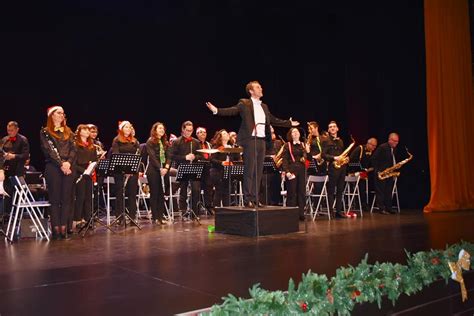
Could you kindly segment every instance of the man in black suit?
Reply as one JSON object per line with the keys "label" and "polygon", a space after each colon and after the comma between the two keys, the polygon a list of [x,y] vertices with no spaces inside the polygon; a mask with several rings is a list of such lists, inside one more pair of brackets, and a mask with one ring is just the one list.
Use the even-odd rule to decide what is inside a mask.
{"label": "man in black suit", "polygon": [[298,126],[299,122],[290,120],[284,120],[274,117],[270,112],[267,105],[260,100],[263,96],[263,90],[258,81],[251,81],[246,86],[246,91],[251,99],[240,99],[237,105],[225,108],[217,108],[211,102],[206,102],[207,107],[215,114],[222,116],[233,116],[240,115],[242,119],[240,128],[237,135],[237,142],[243,147],[244,169],[244,176],[243,180],[244,192],[244,203],[246,207],[263,206],[258,200],[258,193],[262,177],[263,169],[263,164],[266,146],[271,147],[271,136],[270,125],[285,127]]}
{"label": "man in black suit", "polygon": [[372,162],[375,173],[375,185],[377,206],[382,214],[396,214],[392,209],[392,193],[394,182],[393,177],[381,180],[377,177],[378,172],[380,172],[396,164],[395,156],[396,152],[396,148],[399,142],[399,135],[395,133],[391,133],[388,138],[388,142],[382,144],[377,148],[372,156]]}
{"label": "man in black suit", "polygon": [[[18,133],[19,131],[19,124],[14,121],[10,121],[7,125],[7,136],[3,137],[1,141],[1,145],[4,153],[3,162],[4,178],[5,176],[4,185],[5,190],[12,198],[14,190],[9,178],[13,176],[24,176],[25,172],[25,163],[29,156],[30,149],[28,139],[24,136]],[[11,199],[7,198],[4,205],[6,210],[9,210],[11,206]]]}

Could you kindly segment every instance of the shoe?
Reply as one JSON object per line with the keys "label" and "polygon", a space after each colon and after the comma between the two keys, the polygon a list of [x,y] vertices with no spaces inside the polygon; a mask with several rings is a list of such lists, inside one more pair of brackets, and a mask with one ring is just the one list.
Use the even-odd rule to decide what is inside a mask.
{"label": "shoe", "polygon": [[63,240],[67,240],[71,239],[70,235],[67,233],[61,233],[60,236],[61,234],[61,239]]}
{"label": "shoe", "polygon": [[392,210],[388,212],[391,214],[393,215],[398,213],[397,212]]}
{"label": "shoe", "polygon": [[304,215],[300,215],[299,218],[300,221],[305,221],[305,219],[306,219]]}
{"label": "shoe", "polygon": [[384,215],[390,215],[390,213],[384,210],[383,209],[380,213]]}
{"label": "shoe", "polygon": [[255,204],[260,208],[264,208],[265,206],[263,203],[259,202]]}
{"label": "shoe", "polygon": [[253,208],[255,207],[253,202],[249,201],[245,202],[244,203],[244,207]]}
{"label": "shoe", "polygon": [[348,218],[347,217],[343,212],[335,212],[335,218],[344,219]]}

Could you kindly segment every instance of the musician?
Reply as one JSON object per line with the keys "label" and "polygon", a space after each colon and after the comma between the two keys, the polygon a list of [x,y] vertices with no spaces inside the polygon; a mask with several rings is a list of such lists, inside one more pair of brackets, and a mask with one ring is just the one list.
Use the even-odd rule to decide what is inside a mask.
{"label": "musician", "polygon": [[283,173],[282,176],[286,177],[287,189],[287,206],[297,206],[299,209],[299,214],[300,220],[305,220],[304,213],[306,188],[305,184],[306,180],[305,163],[307,154],[306,152],[305,145],[300,138],[300,131],[296,128],[291,128],[287,135],[288,142],[284,144],[282,157],[283,161],[282,166]]}
{"label": "musician", "polygon": [[340,161],[344,158],[340,156],[344,150],[344,144],[341,138],[338,137],[338,133],[339,129],[335,121],[331,121],[328,126],[328,131],[329,135],[322,143],[322,158],[328,162],[328,182],[327,191],[329,207],[333,209],[334,201],[334,193],[336,193],[336,197],[335,218],[346,218],[344,213],[342,200],[345,184],[345,180],[347,165],[344,165],[337,169],[334,165],[335,161]]}
{"label": "musician", "polygon": [[367,200],[365,197],[367,196],[367,181],[373,182],[373,170],[371,159],[373,152],[377,146],[377,138],[368,138],[366,145],[359,145],[351,152],[350,157],[350,163],[358,166],[350,168],[349,173],[359,172],[360,176],[359,186],[359,190],[360,194],[363,198],[361,200],[362,205],[361,206],[364,211],[368,210]]}
{"label": "musician", "polygon": [[[4,162],[3,169],[5,174],[4,189],[12,198],[14,190],[9,178],[13,176],[25,176],[25,168],[24,170],[25,163],[29,156],[30,149],[28,139],[24,136],[18,133],[19,131],[19,124],[15,121],[10,121],[7,125],[7,136],[3,137],[1,141],[2,147],[4,154],[3,158]],[[11,209],[11,198],[7,197],[4,201],[6,210]]]}
{"label": "musician", "polygon": [[90,137],[91,137],[96,148],[97,155],[98,159],[104,158],[104,153],[106,152],[105,147],[105,146],[100,140],[98,136],[99,133],[98,128],[96,125],[92,124],[87,124],[88,127],[90,132]]}
{"label": "musician", "polygon": [[72,207],[73,199],[73,184],[74,180],[72,166],[75,160],[76,154],[76,148],[74,145],[74,136],[72,131],[66,124],[64,109],[58,105],[54,105],[47,109],[47,118],[46,127],[42,128],[40,135],[40,143],[42,151],[45,157],[45,176],[48,189],[49,202],[50,202],[51,225],[53,229],[53,240],[64,239],[68,239],[67,228],[69,217],[69,212]]}
{"label": "musician", "polygon": [[237,133],[235,131],[231,131],[230,133],[229,131],[229,138],[230,136],[229,143],[230,145],[234,147],[235,147],[239,146],[237,144]]}
{"label": "musician", "polygon": [[392,193],[394,182],[393,176],[381,181],[376,175],[380,172],[396,164],[396,160],[395,158],[397,146],[399,142],[399,135],[396,133],[389,133],[388,142],[382,144],[377,148],[372,156],[372,162],[374,169],[376,196],[376,200],[379,211],[383,214],[396,214],[392,209]]}
{"label": "musician", "polygon": [[[215,187],[214,202],[214,206],[220,207],[222,202],[222,206],[229,206],[231,178],[224,180],[224,166],[230,166],[234,159],[238,160],[240,154],[230,154],[223,152],[211,154],[211,160],[212,166],[210,171],[213,182],[213,186]],[[229,143],[230,138],[228,132],[224,130],[217,131],[212,141],[213,148],[223,151],[226,148],[233,148]]]}
{"label": "musician", "polygon": [[75,176],[75,196],[74,211],[71,215],[68,224],[69,231],[71,231],[79,225],[83,219],[88,223],[92,214],[92,207],[93,185],[91,174],[87,175],[82,175],[90,163],[98,160],[96,150],[88,125],[80,124],[77,128],[75,134],[76,159],[73,165],[73,169]]}
{"label": "musician", "polygon": [[306,151],[309,155],[314,161],[317,167],[316,174],[319,175],[323,175],[327,174],[327,164],[322,158],[322,145],[321,147],[322,139],[319,133],[319,125],[316,121],[312,121],[307,123],[308,127],[308,134],[309,136],[307,142]]}
{"label": "musician", "polygon": [[[174,160],[177,164],[190,163],[202,159],[202,155],[197,151],[200,147],[200,142],[192,136],[194,129],[192,121],[186,121],[182,123],[181,130],[181,136],[174,141],[170,151],[172,160]],[[191,186],[191,201],[193,213],[192,218],[194,220],[198,220],[199,211],[198,206],[200,191],[200,180],[191,180],[187,181],[180,181],[179,186],[180,190],[179,207],[181,211],[187,211],[187,206],[186,202],[187,198],[187,192],[188,182]]]}
{"label": "musician", "polygon": [[[208,211],[208,212],[212,213],[212,205],[213,207],[212,198],[213,188],[209,164],[206,164],[203,170],[203,173],[201,177],[201,187],[204,193],[204,206]],[[200,143],[200,149],[211,149],[212,147],[211,143],[206,140],[207,136],[207,130],[203,127],[198,127],[196,130],[196,136]],[[211,155],[207,153],[202,153],[201,156],[202,157],[201,161],[210,162]]]}
{"label": "musician", "polygon": [[270,124],[277,126],[285,127],[298,126],[299,122],[290,120],[284,120],[274,117],[270,112],[267,105],[260,100],[263,96],[263,90],[259,82],[255,81],[251,81],[246,86],[246,91],[251,99],[240,99],[237,105],[226,108],[218,108],[209,102],[206,103],[207,107],[216,115],[223,116],[233,116],[240,115],[242,119],[241,125],[238,134],[238,144],[243,147],[244,169],[243,185],[244,187],[244,204],[246,207],[263,206],[258,200],[259,194],[258,194],[261,182],[263,169],[263,164],[266,146],[270,147],[271,143],[271,139]]}
{"label": "musician", "polygon": [[36,166],[35,168],[33,165],[31,165],[30,155],[25,162],[24,169],[24,171],[25,173],[30,172],[37,172]]}
{"label": "musician", "polygon": [[146,143],[146,150],[149,161],[146,174],[150,190],[150,206],[152,214],[152,219],[153,223],[163,225],[166,223],[164,217],[165,208],[164,187],[169,181],[169,173],[171,162],[169,152],[169,145],[164,124],[160,122],[155,122],[150,131],[150,136]]}
{"label": "musician", "polygon": [[[116,202],[115,215],[120,216],[124,210],[124,192],[127,199],[127,207],[129,215],[132,219],[135,219],[137,210],[136,200],[138,191],[138,174],[130,174],[127,183],[126,188],[124,188],[124,175],[115,175],[114,179],[116,187]],[[136,138],[132,134],[132,124],[128,121],[120,121],[118,127],[118,135],[113,140],[111,150],[112,154],[122,153],[137,154],[139,153],[139,143]],[[119,220],[118,225],[122,224]]]}

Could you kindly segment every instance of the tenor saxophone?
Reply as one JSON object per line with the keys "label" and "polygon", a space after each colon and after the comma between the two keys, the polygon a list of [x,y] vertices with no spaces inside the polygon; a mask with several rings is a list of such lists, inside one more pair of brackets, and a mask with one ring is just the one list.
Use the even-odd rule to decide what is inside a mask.
{"label": "tenor saxophone", "polygon": [[343,166],[349,163],[349,159],[348,154],[355,144],[355,140],[351,137],[352,138],[352,142],[344,151],[340,156],[340,159],[338,160],[334,160],[333,164],[336,169],[340,169]]}
{"label": "tenor saxophone", "polygon": [[378,172],[378,177],[380,180],[384,180],[391,177],[397,177],[400,175],[400,171],[398,171],[402,166],[412,160],[413,156],[410,152],[406,149],[408,156],[409,157],[399,162],[392,166],[387,168],[384,170],[380,172]]}

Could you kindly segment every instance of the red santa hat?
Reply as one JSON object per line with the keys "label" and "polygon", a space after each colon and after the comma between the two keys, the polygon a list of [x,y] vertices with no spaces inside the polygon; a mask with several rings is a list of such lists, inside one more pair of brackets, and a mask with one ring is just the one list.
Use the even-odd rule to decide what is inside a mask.
{"label": "red santa hat", "polygon": [[47,115],[49,116],[53,113],[58,110],[62,110],[64,111],[62,107],[59,105],[54,105],[50,107],[47,110]]}
{"label": "red santa hat", "polygon": [[206,132],[206,129],[203,127],[198,127],[196,130],[196,134],[198,134],[202,132]]}

